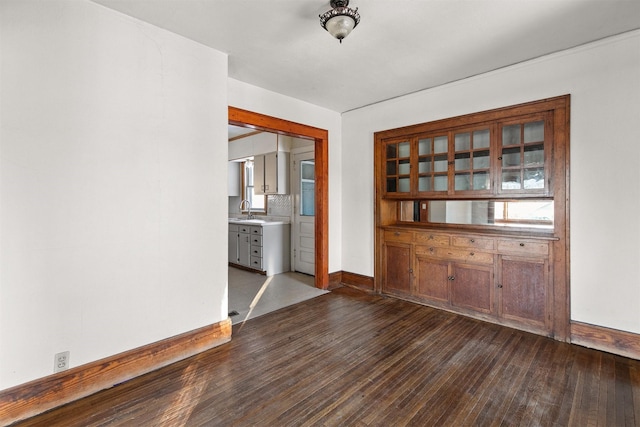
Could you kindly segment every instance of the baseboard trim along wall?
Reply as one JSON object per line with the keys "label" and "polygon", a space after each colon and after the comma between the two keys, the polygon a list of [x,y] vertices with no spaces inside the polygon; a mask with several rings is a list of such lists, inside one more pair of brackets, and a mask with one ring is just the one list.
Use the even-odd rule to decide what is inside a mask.
{"label": "baseboard trim along wall", "polygon": [[368,292],[374,292],[374,281],[373,277],[363,275],[355,273],[344,271],[333,273],[330,274],[330,284],[333,284],[335,280],[339,284],[359,289]]}
{"label": "baseboard trim along wall", "polygon": [[74,401],[115,385],[231,341],[231,320],[227,319],[218,323],[210,325],[112,356],[4,390],[0,391],[0,424],[5,425],[31,417],[67,403]]}
{"label": "baseboard trim along wall", "polygon": [[633,333],[579,322],[571,322],[571,343],[615,354],[634,359],[640,360],[640,334]]}

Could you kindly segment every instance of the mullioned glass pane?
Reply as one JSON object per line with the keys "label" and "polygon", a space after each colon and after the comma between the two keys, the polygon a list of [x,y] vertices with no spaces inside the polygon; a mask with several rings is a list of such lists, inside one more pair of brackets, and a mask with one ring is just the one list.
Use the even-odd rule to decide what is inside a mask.
{"label": "mullioned glass pane", "polygon": [[524,143],[537,142],[544,141],[544,121],[539,121],[537,122],[532,122],[524,124]]}

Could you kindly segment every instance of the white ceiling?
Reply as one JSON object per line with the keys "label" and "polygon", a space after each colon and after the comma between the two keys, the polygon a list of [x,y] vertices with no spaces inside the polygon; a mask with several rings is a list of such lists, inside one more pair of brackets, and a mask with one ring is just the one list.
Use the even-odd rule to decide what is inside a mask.
{"label": "white ceiling", "polygon": [[92,0],[108,7],[192,39],[229,55],[229,77],[336,111],[342,112],[485,72],[617,34],[640,28],[640,0],[351,0],[350,7],[359,7],[361,22],[341,44],[320,27],[318,15],[330,9],[329,0]]}

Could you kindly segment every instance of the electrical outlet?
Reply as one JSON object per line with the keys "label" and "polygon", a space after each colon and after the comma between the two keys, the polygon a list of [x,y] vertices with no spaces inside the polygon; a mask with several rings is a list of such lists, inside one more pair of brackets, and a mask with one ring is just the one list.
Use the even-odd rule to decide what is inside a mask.
{"label": "electrical outlet", "polygon": [[67,351],[55,354],[54,363],[54,373],[60,372],[68,369],[69,367],[69,362],[70,352],[68,351]]}

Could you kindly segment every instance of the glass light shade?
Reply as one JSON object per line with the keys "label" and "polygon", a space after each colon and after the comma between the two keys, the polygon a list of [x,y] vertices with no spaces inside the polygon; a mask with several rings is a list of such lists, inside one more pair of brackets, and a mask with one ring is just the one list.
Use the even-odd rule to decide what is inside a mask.
{"label": "glass light shade", "polygon": [[329,33],[334,37],[340,40],[348,36],[355,26],[355,20],[349,16],[343,15],[338,15],[333,17],[326,22],[326,28]]}

